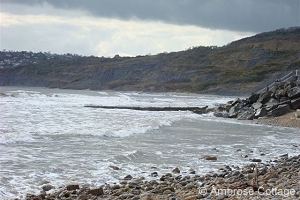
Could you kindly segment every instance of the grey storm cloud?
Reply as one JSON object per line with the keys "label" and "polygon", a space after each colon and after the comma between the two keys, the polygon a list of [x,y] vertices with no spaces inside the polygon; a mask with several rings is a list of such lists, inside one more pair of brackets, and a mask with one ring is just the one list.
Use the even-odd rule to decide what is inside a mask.
{"label": "grey storm cloud", "polygon": [[80,10],[95,16],[128,20],[134,18],[145,20],[160,21],[173,24],[186,25],[193,25],[213,29],[218,29],[249,32],[259,32],[268,31],[280,28],[285,28],[300,25],[300,0],[83,0],[7,0],[2,0],[2,3],[17,4],[25,4],[31,6],[38,6],[47,3],[57,8],[69,10]]}

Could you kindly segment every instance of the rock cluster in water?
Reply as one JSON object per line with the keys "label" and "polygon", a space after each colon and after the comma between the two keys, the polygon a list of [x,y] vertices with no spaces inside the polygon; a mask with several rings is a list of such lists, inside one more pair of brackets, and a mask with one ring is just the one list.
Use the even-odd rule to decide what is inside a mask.
{"label": "rock cluster in water", "polygon": [[213,109],[214,115],[218,117],[231,118],[236,118],[239,120],[251,120],[266,116],[271,117],[277,117],[288,113],[292,110],[300,109],[300,86],[299,81],[292,80],[287,82],[276,82],[273,88],[269,90],[268,88],[263,92],[259,94],[252,94],[249,98],[243,99],[238,98],[234,101],[229,101],[226,105],[221,105]]}
{"label": "rock cluster in water", "polygon": [[146,181],[144,176],[133,178],[130,174],[118,183],[110,185],[106,184],[96,188],[90,188],[89,185],[81,185],[75,184],[53,190],[54,186],[50,185],[43,185],[42,192],[38,195],[27,194],[26,199],[31,200],[40,200],[44,199],[51,200],[98,200],[102,199],[111,200],[123,199],[140,200],[156,200],[160,199],[167,200],[186,200],[209,199],[271,199],[275,200],[280,199],[300,199],[300,155],[291,157],[286,154],[281,156],[278,160],[274,160],[267,163],[254,162],[241,168],[232,166],[225,166],[217,172],[212,172],[205,175],[197,175],[195,170],[191,169],[186,172],[181,172],[179,167],[173,169],[172,172],[159,176],[157,172],[150,172],[148,176],[153,178]]}

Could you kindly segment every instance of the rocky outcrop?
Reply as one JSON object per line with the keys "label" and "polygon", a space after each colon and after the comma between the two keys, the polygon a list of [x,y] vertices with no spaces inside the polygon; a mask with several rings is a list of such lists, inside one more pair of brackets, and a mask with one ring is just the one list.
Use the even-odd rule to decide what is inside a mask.
{"label": "rocky outcrop", "polygon": [[300,109],[300,80],[293,80],[282,83],[278,83],[275,87],[270,89],[270,91],[267,87],[265,91],[259,94],[252,94],[249,98],[243,99],[239,99],[239,98],[234,101],[229,101],[226,105],[222,105],[214,109],[214,116],[218,117],[222,117],[227,116],[231,118],[236,118],[239,120],[250,120],[255,119],[266,116],[273,117],[277,117],[288,113],[292,110]]}

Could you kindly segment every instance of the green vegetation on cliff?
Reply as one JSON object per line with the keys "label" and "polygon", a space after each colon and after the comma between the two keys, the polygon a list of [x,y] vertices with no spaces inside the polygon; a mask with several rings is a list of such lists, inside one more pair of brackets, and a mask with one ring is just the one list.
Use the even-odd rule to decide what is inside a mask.
{"label": "green vegetation on cliff", "polygon": [[225,46],[216,48],[208,47],[196,47],[185,51],[166,53],[150,56],[126,57],[115,56],[114,58],[106,58],[73,56],[67,59],[52,59],[50,58],[27,64],[14,67],[0,69],[0,85],[12,85],[54,87],[63,88],[82,89],[105,90],[124,90],[157,91],[200,92],[227,94],[244,94],[253,92],[264,86],[269,78],[279,77],[300,65],[300,27],[293,28],[276,30],[271,32],[263,33],[231,43]]}

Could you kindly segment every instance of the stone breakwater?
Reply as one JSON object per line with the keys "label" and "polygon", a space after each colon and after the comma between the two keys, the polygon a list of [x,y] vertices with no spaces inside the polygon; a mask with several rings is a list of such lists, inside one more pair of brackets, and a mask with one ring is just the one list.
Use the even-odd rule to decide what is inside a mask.
{"label": "stone breakwater", "polygon": [[[63,187],[57,188],[49,184],[42,185],[41,193],[37,195],[27,194],[26,199],[31,200],[40,200],[44,199],[51,200],[98,200],[102,199],[111,200],[123,199],[140,200],[156,200],[160,199],[167,200],[180,200],[213,199],[270,199],[274,200],[281,199],[300,199],[300,155],[292,157],[288,157],[288,155],[283,155],[278,159],[265,163],[261,163],[259,159],[254,159],[251,163],[241,168],[232,166],[225,166],[218,171],[209,173],[204,175],[199,175],[192,169],[186,172],[181,172],[180,168],[176,167],[169,173],[159,176],[157,171],[149,172],[150,180],[146,180],[143,176],[137,177],[127,176],[118,183],[112,184],[106,184],[96,188],[92,188],[88,185],[82,185],[74,184]],[[115,170],[123,170],[116,166],[110,166]]]}
{"label": "stone breakwater", "polygon": [[250,120],[257,119],[263,117],[276,117],[284,115],[294,110],[300,109],[300,85],[299,81],[291,80],[293,81],[281,82],[276,82],[273,88],[269,89],[268,86],[265,91],[259,94],[252,94],[249,98],[243,99],[238,98],[234,101],[230,101],[226,104],[220,105],[212,110],[215,116],[219,117],[230,118],[236,118],[239,120]]}

